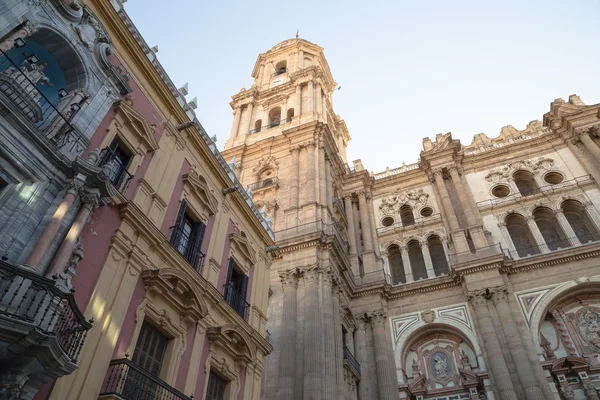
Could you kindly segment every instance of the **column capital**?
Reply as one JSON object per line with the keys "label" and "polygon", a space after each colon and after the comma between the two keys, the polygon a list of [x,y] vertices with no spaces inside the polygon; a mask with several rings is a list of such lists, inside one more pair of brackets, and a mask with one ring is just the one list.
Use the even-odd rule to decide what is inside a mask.
{"label": "column capital", "polygon": [[379,309],[368,314],[370,321],[372,327],[378,326],[382,326],[384,325],[387,318],[387,317],[386,313],[384,309]]}
{"label": "column capital", "polygon": [[353,193],[346,193],[342,195],[342,196],[344,200],[349,199],[351,202],[353,198]]}
{"label": "column capital", "polygon": [[356,329],[359,330],[366,331],[368,325],[368,321],[365,317],[365,315],[357,315],[359,316],[355,316],[354,321],[355,321]]}
{"label": "column capital", "polygon": [[300,151],[302,146],[300,145],[292,145],[289,150],[290,153],[298,152]]}
{"label": "column capital", "polygon": [[284,289],[288,287],[292,287],[292,288],[296,289],[298,285],[298,272],[296,268],[280,272],[279,274],[281,281],[282,286]]}
{"label": "column capital", "polygon": [[362,190],[359,190],[355,191],[355,194],[360,198],[366,199],[366,191],[361,189]]}
{"label": "column capital", "polygon": [[66,193],[69,194],[76,196],[81,193],[81,191],[83,187],[83,182],[75,179],[74,179],[72,180],[71,180],[65,184]]}
{"label": "column capital", "polygon": [[469,291],[465,292],[465,296],[467,299],[475,308],[484,307],[487,305],[487,301],[491,295],[489,289],[485,289],[481,290],[477,290]]}
{"label": "column capital", "polygon": [[333,284],[335,279],[334,274],[330,271],[323,271],[322,275],[321,273],[323,284],[329,286],[329,287],[333,287]]}
{"label": "column capital", "polygon": [[[589,383],[587,383],[582,385],[583,386],[583,390],[586,396],[593,396],[597,395],[596,388],[595,384]],[[595,397],[590,397],[593,398]]]}
{"label": "column capital", "polygon": [[97,193],[88,192],[87,191],[83,193],[82,194],[82,207],[87,209],[91,212],[92,212],[99,207],[99,194]]}
{"label": "column capital", "polygon": [[460,171],[461,172],[458,166],[454,165],[450,165],[452,166],[447,167],[448,172],[451,173],[455,172],[455,173],[460,175]]}
{"label": "column capital", "polygon": [[307,283],[318,283],[320,274],[323,272],[321,268],[317,265],[309,267],[307,267],[302,270],[304,282]]}
{"label": "column capital", "polygon": [[501,303],[508,303],[508,299],[509,293],[508,288],[505,286],[499,286],[501,287],[497,287],[490,290],[492,293],[492,299],[494,306],[496,306]]}

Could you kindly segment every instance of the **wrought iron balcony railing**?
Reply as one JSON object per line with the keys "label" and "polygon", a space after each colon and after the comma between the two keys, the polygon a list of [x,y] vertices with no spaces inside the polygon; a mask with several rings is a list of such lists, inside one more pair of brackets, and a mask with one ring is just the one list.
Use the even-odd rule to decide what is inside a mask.
{"label": "wrought iron balcony railing", "polygon": [[292,121],[293,117],[289,117],[287,118],[278,120],[271,122],[271,123],[261,127],[253,129],[249,131],[249,134],[257,133],[265,130],[273,128]]}
{"label": "wrought iron balcony railing", "polygon": [[258,190],[275,186],[275,187],[279,187],[279,180],[277,176],[273,177],[272,177],[255,182],[249,185],[248,188],[254,191]]}
{"label": "wrought iron balcony railing", "polygon": [[127,171],[127,167],[116,154],[115,150],[107,147],[100,152],[100,162],[99,166],[103,168],[112,184],[121,194],[125,195],[126,191],[133,176]]}
{"label": "wrought iron balcony railing", "polygon": [[128,359],[117,359],[111,361],[109,367],[100,395],[115,395],[124,400],[153,400],[157,399],[166,400],[191,400],[191,397],[185,395],[169,385],[165,382],[146,371]]}
{"label": "wrought iron balcony railing", "polygon": [[39,332],[56,338],[57,342],[72,362],[76,362],[84,343],[88,331],[92,326],[92,321],[86,321],[83,315],[75,303],[73,293],[66,293],[55,286],[55,280],[45,278],[31,271],[0,261],[0,315],[34,326]]}
{"label": "wrought iron balcony railing", "polygon": [[74,116],[79,110],[79,103],[72,103],[73,98],[63,89],[58,91],[57,101],[52,102],[38,87],[52,84],[43,71],[44,67],[33,61],[25,60],[20,67],[5,53],[0,50],[0,102],[13,114],[21,114],[20,120],[44,136],[60,150],[73,158],[82,153],[90,143],[71,122]]}
{"label": "wrought iron balcony railing", "polygon": [[188,262],[199,274],[202,274],[202,269],[205,258],[205,254],[200,249],[201,244],[197,245],[194,242],[193,238],[189,233],[184,231],[181,226],[173,226],[172,229],[171,241],[170,241],[173,246]]}
{"label": "wrought iron balcony railing", "polygon": [[600,233],[596,232],[582,232],[578,237],[559,239],[546,242],[540,245],[525,245],[521,243],[515,244],[515,250],[504,250],[512,259],[522,259],[560,251],[592,244],[596,244],[600,242]]}
{"label": "wrought iron balcony railing", "polygon": [[350,369],[353,369],[356,376],[359,377],[361,376],[360,364],[359,363],[347,347],[343,347],[343,357],[344,363],[350,367]]}
{"label": "wrought iron balcony railing", "polygon": [[228,282],[228,283],[224,285],[224,297],[226,301],[244,320],[248,321],[248,312],[250,305],[246,300],[244,296],[235,289],[232,282]]}
{"label": "wrought iron balcony railing", "polygon": [[284,74],[284,73],[288,72],[287,69],[288,68],[281,68],[275,72],[272,75],[271,73],[271,77],[273,77]]}

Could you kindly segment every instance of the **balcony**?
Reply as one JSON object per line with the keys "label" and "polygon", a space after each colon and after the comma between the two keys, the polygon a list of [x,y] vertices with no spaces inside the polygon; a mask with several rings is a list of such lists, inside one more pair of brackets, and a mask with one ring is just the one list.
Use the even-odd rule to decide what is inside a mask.
{"label": "balcony", "polygon": [[165,382],[149,373],[128,359],[117,359],[111,361],[109,367],[99,398],[104,399],[143,400],[152,400],[156,399],[167,400],[191,400],[191,397],[185,395],[169,385]]}
{"label": "balcony", "polygon": [[293,117],[287,117],[289,118],[274,121],[267,125],[263,126],[262,127],[253,129],[249,131],[249,134],[257,133],[266,130],[277,127],[281,125],[292,121]]}
{"label": "balcony", "polygon": [[116,154],[115,150],[107,147],[101,151],[99,167],[103,168],[105,173],[114,187],[123,195],[125,195],[126,191],[133,176],[127,170],[127,165],[123,164],[121,160]]}
{"label": "balcony", "polygon": [[248,188],[252,190],[253,192],[258,190],[270,188],[278,189],[279,187],[279,180],[277,176],[273,177],[272,177],[258,181],[249,185]]}
{"label": "balcony", "polygon": [[170,241],[173,246],[184,259],[202,276],[202,270],[205,258],[205,254],[200,250],[201,242],[199,246],[195,244],[189,232],[185,232],[179,225],[171,227],[172,232]]}
{"label": "balcony", "polygon": [[287,72],[287,68],[281,68],[275,72],[272,75],[271,73],[271,77],[273,77],[284,74]]}
{"label": "balcony", "polygon": [[348,368],[350,372],[354,374],[356,379],[360,381],[361,375],[360,365],[358,362],[347,347],[343,347],[343,358],[344,366]]}
{"label": "balcony", "polygon": [[560,252],[591,245],[600,243],[600,233],[596,232],[591,232],[579,237],[567,238],[538,245],[528,245],[516,244],[514,250],[505,250],[506,255],[514,260],[527,259],[538,256]]}
{"label": "balcony", "polygon": [[249,312],[250,304],[246,300],[244,296],[235,289],[232,282],[230,282],[224,285],[224,297],[226,302],[246,321],[248,321]]}
{"label": "balcony", "polygon": [[[45,278],[30,270],[0,261],[0,365],[9,366],[19,371],[25,371],[31,377],[44,381],[70,374],[77,368],[76,362],[81,351],[88,331],[92,326],[91,321],[87,322],[76,304],[72,293],[66,293],[57,288],[55,280]],[[0,378],[4,378],[0,371]]]}
{"label": "balcony", "polygon": [[75,96],[71,96],[63,89],[58,89],[58,98],[52,102],[38,87],[51,84],[43,72],[43,68],[36,63],[35,56],[30,56],[31,61],[24,61],[23,65],[18,66],[4,52],[0,51],[0,109],[3,115],[17,116],[18,122],[50,143],[71,160],[82,153],[89,144],[89,140],[83,136],[71,122],[73,118],[79,110],[79,104],[73,100]]}

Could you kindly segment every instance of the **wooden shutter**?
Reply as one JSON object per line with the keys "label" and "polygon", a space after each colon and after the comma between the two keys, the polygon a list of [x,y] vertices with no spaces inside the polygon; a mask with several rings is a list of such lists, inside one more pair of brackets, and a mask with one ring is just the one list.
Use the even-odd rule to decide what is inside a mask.
{"label": "wooden shutter", "polygon": [[209,375],[209,379],[207,391],[207,400],[224,400],[224,394],[226,382],[213,372],[211,371]]}
{"label": "wooden shutter", "polygon": [[233,292],[232,291],[233,288],[231,280],[234,269],[234,265],[235,263],[233,257],[230,257],[229,260],[228,270],[225,285],[225,289],[224,293],[226,301],[230,304],[232,304],[231,301],[234,296]]}
{"label": "wooden shutter", "polygon": [[204,223],[201,222],[194,224],[191,235],[191,242],[188,251],[189,255],[188,259],[189,259],[192,265],[198,272],[200,267],[201,248],[206,227]]}
{"label": "wooden shutter", "polygon": [[143,369],[155,376],[159,375],[162,362],[167,345],[168,339],[155,328],[146,322],[143,322],[142,327],[137,342],[132,361]]}
{"label": "wooden shutter", "polygon": [[173,246],[177,248],[180,241],[183,229],[183,225],[185,220],[185,214],[187,207],[187,202],[184,198],[181,202],[180,206],[175,224],[172,229],[171,242]]}
{"label": "wooden shutter", "polygon": [[241,316],[245,318],[246,308],[246,298],[249,279],[250,278],[246,275],[242,275],[241,277],[240,288],[240,297],[238,305],[238,311]]}

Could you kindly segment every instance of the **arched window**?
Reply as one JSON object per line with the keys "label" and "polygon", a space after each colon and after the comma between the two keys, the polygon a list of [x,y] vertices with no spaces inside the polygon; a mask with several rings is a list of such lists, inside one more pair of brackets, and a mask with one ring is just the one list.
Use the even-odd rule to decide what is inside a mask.
{"label": "arched window", "polygon": [[279,125],[280,124],[281,114],[281,107],[277,107],[270,110],[269,115],[269,127],[274,127]]}
{"label": "arched window", "polygon": [[437,276],[448,273],[448,269],[449,270],[442,241],[440,239],[438,236],[430,236],[427,241],[427,245],[429,250],[432,261],[435,274]]}
{"label": "arched window", "polygon": [[288,122],[291,121],[294,116],[294,108],[291,108],[287,110],[287,120]]}
{"label": "arched window", "polygon": [[533,212],[534,219],[540,231],[549,250],[554,250],[561,248],[569,247],[570,245],[565,236],[552,210],[546,207],[538,207]]}
{"label": "arched window", "polygon": [[400,248],[396,245],[391,245],[387,250],[388,253],[389,265],[392,283],[394,285],[401,283],[406,283],[406,277]]}
{"label": "arched window", "polygon": [[539,189],[531,172],[523,170],[519,170],[521,171],[517,171],[513,174],[513,178],[518,189],[522,196],[527,196],[532,195],[538,193]]}
{"label": "arched window", "polygon": [[512,241],[519,257],[525,257],[529,255],[538,254],[539,250],[535,245],[535,241],[523,216],[513,213],[508,215],[505,219],[506,226]]}
{"label": "arched window", "polygon": [[262,120],[260,119],[256,121],[254,125],[254,132],[256,133],[261,131],[262,125]]}
{"label": "arched window", "polygon": [[600,236],[595,225],[590,218],[587,212],[581,203],[575,200],[567,200],[562,203],[561,207],[568,222],[575,233],[576,236],[581,243],[587,243],[591,241],[595,241],[600,239]]}
{"label": "arched window", "polygon": [[416,240],[412,240],[407,244],[409,259],[410,261],[413,278],[416,281],[422,279],[427,279],[427,274],[426,267],[421,248],[420,243]]}
{"label": "arched window", "polygon": [[414,216],[412,208],[408,205],[406,204],[400,208],[400,215],[401,221],[403,226],[409,226],[414,225]]}
{"label": "arched window", "polygon": [[278,62],[275,67],[275,74],[273,75],[279,75],[287,72],[287,61],[283,60],[283,61]]}

